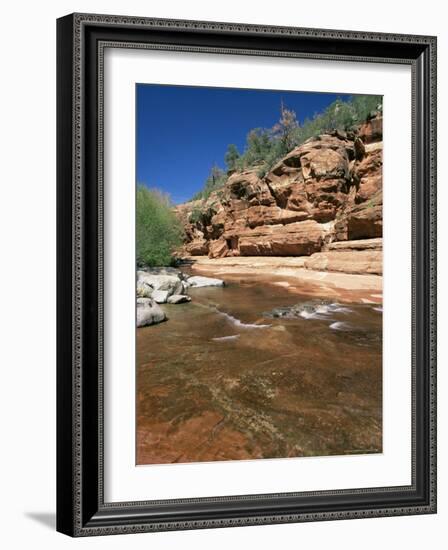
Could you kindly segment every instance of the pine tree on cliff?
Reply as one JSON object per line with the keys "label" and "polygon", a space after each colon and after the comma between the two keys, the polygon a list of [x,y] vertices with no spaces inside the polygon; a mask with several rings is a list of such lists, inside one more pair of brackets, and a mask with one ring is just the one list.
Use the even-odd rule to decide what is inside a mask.
{"label": "pine tree on cliff", "polygon": [[225,155],[225,161],[227,168],[228,171],[232,171],[236,169],[237,167],[238,160],[240,159],[240,154],[235,144],[229,144]]}

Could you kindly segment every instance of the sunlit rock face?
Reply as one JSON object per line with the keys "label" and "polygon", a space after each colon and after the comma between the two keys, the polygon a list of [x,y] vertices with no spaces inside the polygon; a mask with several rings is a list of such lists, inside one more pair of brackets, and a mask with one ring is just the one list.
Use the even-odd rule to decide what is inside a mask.
{"label": "sunlit rock face", "polygon": [[[231,174],[222,188],[214,192],[204,201],[193,201],[177,206],[176,211],[184,226],[185,234],[184,255],[217,258],[237,256],[310,256],[319,252],[326,252],[328,245],[333,242],[382,238],[382,117],[378,113],[352,132],[334,131],[311,138],[291,151],[263,175],[259,167]],[[359,272],[377,272],[382,253],[376,252],[375,267],[362,268],[369,262],[357,261]],[[326,263],[318,260],[308,263],[316,266]],[[355,249],[348,254],[353,256],[359,250]],[[337,265],[333,260],[326,265]]]}

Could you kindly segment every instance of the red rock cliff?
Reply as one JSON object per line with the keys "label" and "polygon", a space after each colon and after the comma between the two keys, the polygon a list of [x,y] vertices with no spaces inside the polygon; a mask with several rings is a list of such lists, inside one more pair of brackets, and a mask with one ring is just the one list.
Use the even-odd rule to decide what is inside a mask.
{"label": "red rock cliff", "polygon": [[189,255],[208,255],[212,258],[228,256],[309,256],[316,253],[341,254],[341,250],[330,246],[335,242],[378,238],[382,236],[382,117],[378,114],[352,133],[335,131],[310,139],[290,152],[263,177],[258,176],[259,168],[231,174],[222,189],[214,193],[205,201],[191,201],[175,208],[185,227],[186,240],[184,250]]}

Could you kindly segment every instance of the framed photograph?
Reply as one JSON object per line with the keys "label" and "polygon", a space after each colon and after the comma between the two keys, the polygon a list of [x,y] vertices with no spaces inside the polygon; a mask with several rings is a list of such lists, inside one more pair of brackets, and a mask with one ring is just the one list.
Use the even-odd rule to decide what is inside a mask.
{"label": "framed photograph", "polygon": [[57,20],[58,72],[58,391],[57,530],[72,536],[81,536],[432,513],[436,512],[436,163],[436,41],[435,37],[83,14],[73,14]]}

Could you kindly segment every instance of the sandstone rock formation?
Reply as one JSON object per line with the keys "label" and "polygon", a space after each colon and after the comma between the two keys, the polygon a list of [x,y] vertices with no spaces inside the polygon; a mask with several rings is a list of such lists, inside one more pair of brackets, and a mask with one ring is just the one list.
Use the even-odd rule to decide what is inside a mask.
{"label": "sandstone rock formation", "polygon": [[325,246],[323,250],[312,255],[304,261],[304,266],[306,269],[310,269],[318,271],[334,271],[355,274],[369,274],[382,275],[382,238],[374,238],[372,239],[350,240],[345,241],[333,242]]}
{"label": "sandstone rock formation", "polygon": [[371,274],[382,275],[382,251],[374,250],[333,250],[331,251],[314,253],[310,258],[305,261],[305,268],[317,271],[336,271],[353,274]]}
{"label": "sandstone rock formation", "polygon": [[192,255],[207,255],[209,248],[209,241],[203,238],[197,238],[186,245],[186,250]]}
{"label": "sandstone rock formation", "polygon": [[362,125],[359,129],[359,136],[363,141],[365,143],[369,143],[382,140],[382,116],[378,114],[374,114],[373,116],[369,117],[369,120]]}
{"label": "sandstone rock formation", "polygon": [[343,270],[344,265],[352,273],[364,272],[377,273],[382,251],[376,250],[369,255],[365,250],[356,261],[356,266],[349,267],[349,256],[361,251],[357,247],[344,251],[345,259],[329,246],[335,242],[382,238],[382,116],[378,113],[352,132],[333,131],[311,138],[290,152],[261,177],[260,167],[231,174],[222,188],[214,192],[204,201],[193,201],[176,207],[176,211],[184,226],[186,238],[183,253],[192,256],[207,256],[214,258],[237,256],[310,256],[321,252],[326,255],[309,260],[309,266],[323,266],[327,269]]}
{"label": "sandstone rock formation", "polygon": [[357,250],[382,250],[382,238],[375,238],[371,239],[367,239],[344,241],[334,242],[330,243],[326,246],[326,250],[338,250],[342,251]]}
{"label": "sandstone rock formation", "polygon": [[326,233],[326,228],[322,225],[313,220],[298,222],[285,225],[268,225],[242,231],[239,235],[239,253],[243,256],[292,256],[309,255],[321,249]]}

